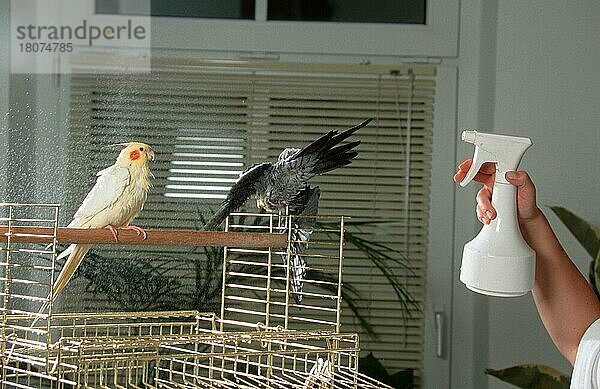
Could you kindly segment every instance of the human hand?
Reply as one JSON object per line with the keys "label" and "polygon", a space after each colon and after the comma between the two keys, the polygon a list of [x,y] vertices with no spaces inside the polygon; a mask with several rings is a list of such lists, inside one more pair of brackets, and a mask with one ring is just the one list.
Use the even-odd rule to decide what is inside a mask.
{"label": "human hand", "polygon": [[[536,204],[536,189],[528,174],[522,170],[516,172],[507,172],[505,177],[508,182],[517,187],[517,213],[520,224],[526,224],[542,213]],[[492,220],[496,218],[497,214],[491,203],[492,194],[496,169],[493,163],[488,162],[483,164],[479,171],[474,178],[474,180],[483,184],[483,186],[478,192],[476,197],[477,203],[476,211],[478,219],[485,224],[489,224]],[[472,160],[468,159],[461,163],[453,178],[455,182],[462,182],[472,164]]]}

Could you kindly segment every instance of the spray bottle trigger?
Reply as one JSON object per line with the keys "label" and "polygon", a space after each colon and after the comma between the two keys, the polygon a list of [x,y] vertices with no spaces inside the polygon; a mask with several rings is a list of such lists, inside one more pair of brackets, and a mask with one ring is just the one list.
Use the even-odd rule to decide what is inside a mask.
{"label": "spray bottle trigger", "polygon": [[489,162],[497,163],[497,157],[483,149],[477,146],[476,146],[471,166],[469,170],[463,179],[460,183],[461,187],[464,187],[471,182],[478,172],[484,163]]}

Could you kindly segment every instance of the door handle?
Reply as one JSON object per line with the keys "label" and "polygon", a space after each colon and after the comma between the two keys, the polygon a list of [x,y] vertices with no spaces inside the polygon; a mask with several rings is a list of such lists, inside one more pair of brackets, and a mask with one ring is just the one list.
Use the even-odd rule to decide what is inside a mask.
{"label": "door handle", "polygon": [[445,330],[445,317],[444,312],[439,311],[435,313],[435,319],[436,341],[436,356],[439,358],[444,358]]}

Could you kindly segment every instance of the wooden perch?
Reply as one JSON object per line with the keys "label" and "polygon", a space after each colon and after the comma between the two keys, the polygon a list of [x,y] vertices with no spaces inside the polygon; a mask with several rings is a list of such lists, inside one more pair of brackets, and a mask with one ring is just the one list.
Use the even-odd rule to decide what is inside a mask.
{"label": "wooden perch", "polygon": [[[213,232],[182,230],[146,230],[148,236],[145,240],[134,231],[118,229],[118,243],[108,229],[91,229],[59,228],[57,234],[58,243],[65,244],[81,243],[100,244],[140,245],[173,245],[231,247],[242,248],[264,248],[268,247],[277,248],[287,247],[287,234],[252,233],[242,232]],[[26,227],[12,227],[11,242],[26,243],[52,243],[53,228]],[[3,225],[0,229],[0,242],[7,242],[8,228]]]}

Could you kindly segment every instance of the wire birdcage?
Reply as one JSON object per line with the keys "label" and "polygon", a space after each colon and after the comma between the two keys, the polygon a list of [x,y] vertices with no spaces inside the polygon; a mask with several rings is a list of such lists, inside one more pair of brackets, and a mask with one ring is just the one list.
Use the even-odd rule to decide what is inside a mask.
{"label": "wire birdcage", "polygon": [[[56,259],[56,246],[59,236],[58,205],[18,204],[0,204],[2,227],[5,239],[0,244],[4,257],[1,264],[2,276],[1,369],[1,388],[274,388],[390,388],[358,372],[359,335],[340,333],[344,217],[340,219],[339,228],[320,229],[314,226],[304,238],[300,255],[304,256],[303,287],[292,291],[293,271],[291,256],[299,253],[294,247],[296,237],[290,217],[267,214],[234,214],[227,220],[223,260],[223,285],[220,315],[193,311],[165,312],[53,313],[51,289]],[[235,247],[239,233],[286,234],[287,247]],[[43,313],[38,311],[45,301],[51,302]]]}

